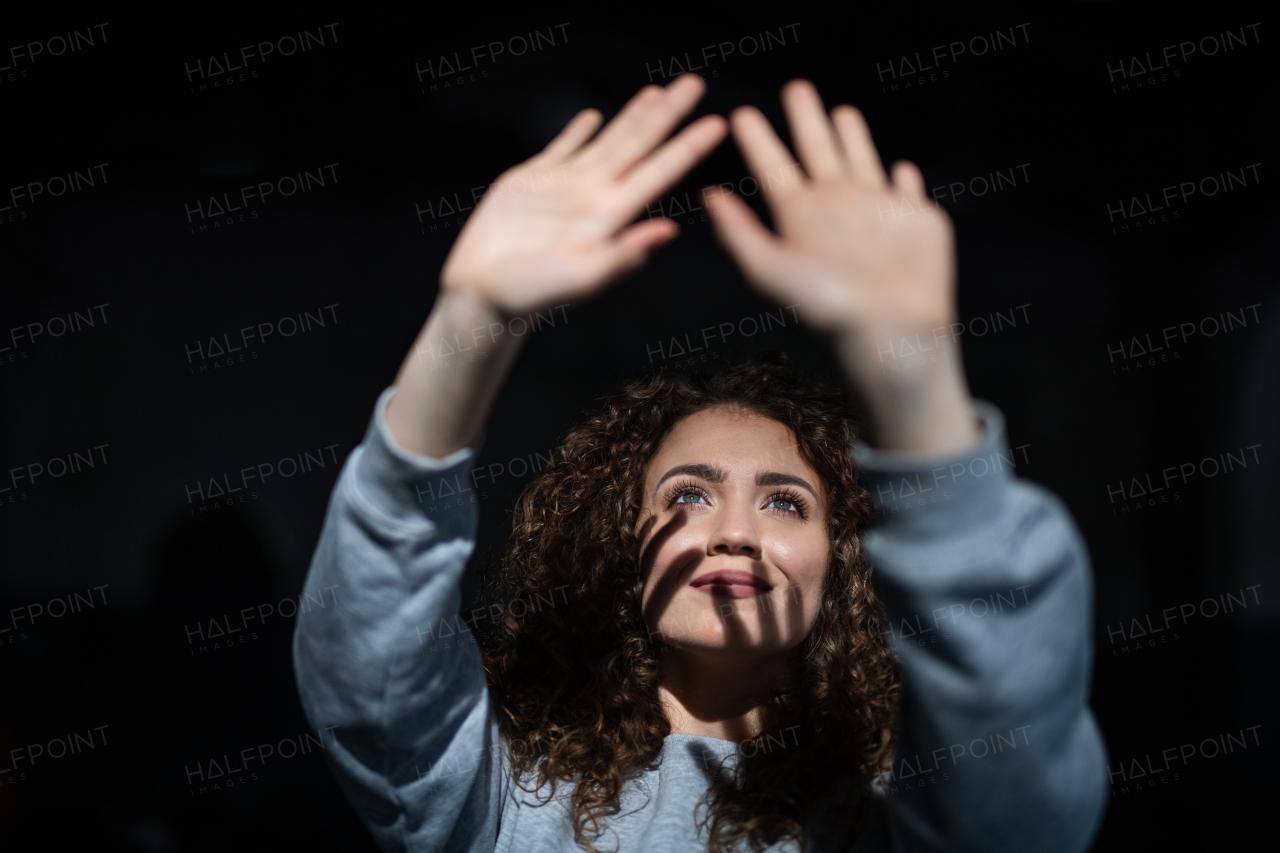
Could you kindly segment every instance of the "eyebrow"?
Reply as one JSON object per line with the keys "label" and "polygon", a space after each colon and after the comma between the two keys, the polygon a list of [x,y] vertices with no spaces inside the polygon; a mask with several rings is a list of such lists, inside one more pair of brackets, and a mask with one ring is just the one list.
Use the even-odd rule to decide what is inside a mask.
{"label": "eyebrow", "polygon": [[676,466],[670,469],[659,479],[657,486],[674,476],[683,475],[695,476],[713,483],[723,483],[727,477],[726,472],[722,469],[706,464],[687,464]]}
{"label": "eyebrow", "polygon": [[819,493],[812,485],[802,478],[792,475],[775,472],[767,472],[756,475],[756,485],[763,486],[794,485],[808,490],[817,498]]}
{"label": "eyebrow", "polygon": [[[688,464],[673,467],[661,477],[655,487],[655,491],[664,482],[672,477],[681,475],[694,476],[715,483],[724,483],[728,476],[723,469],[707,464]],[[811,492],[815,498],[819,500],[819,492],[807,481],[797,476],[776,472],[763,472],[756,475],[755,482],[757,486],[768,486],[791,485],[803,488]]]}

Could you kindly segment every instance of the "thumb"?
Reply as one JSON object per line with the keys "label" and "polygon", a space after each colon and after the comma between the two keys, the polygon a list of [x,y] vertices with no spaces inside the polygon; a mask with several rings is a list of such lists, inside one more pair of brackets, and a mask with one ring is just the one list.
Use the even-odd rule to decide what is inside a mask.
{"label": "thumb", "polygon": [[918,167],[912,162],[905,160],[899,160],[892,166],[891,173],[893,184],[912,196],[925,198],[925,186],[923,176]]}
{"label": "thumb", "polygon": [[713,226],[719,241],[742,270],[746,278],[756,284],[770,284],[782,259],[779,239],[761,223],[758,217],[741,198],[731,192],[722,192],[719,187],[709,187],[703,191],[704,204],[712,215]]}
{"label": "thumb", "polygon": [[586,277],[602,284],[613,280],[640,267],[655,250],[675,239],[679,233],[679,227],[673,220],[666,218],[654,218],[630,226],[617,235],[606,249],[593,257]]}

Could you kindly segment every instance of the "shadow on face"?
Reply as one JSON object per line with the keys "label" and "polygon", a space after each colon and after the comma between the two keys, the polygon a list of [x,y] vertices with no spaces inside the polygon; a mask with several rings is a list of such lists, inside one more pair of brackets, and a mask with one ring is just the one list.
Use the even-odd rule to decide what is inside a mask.
{"label": "shadow on face", "polygon": [[675,423],[646,469],[640,526],[643,616],[652,634],[669,646],[691,652],[757,656],[788,652],[800,644],[815,625],[831,542],[826,523],[826,490],[817,473],[804,461],[792,430],[775,420],[736,408],[721,406],[701,410]]}

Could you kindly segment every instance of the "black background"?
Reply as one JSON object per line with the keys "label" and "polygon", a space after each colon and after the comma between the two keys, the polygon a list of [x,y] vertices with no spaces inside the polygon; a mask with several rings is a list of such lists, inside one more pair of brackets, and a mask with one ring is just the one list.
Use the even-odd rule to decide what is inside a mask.
{"label": "black background", "polygon": [[[935,188],[1023,165],[1016,188],[942,199],[957,223],[964,355],[973,393],[1003,407],[1022,475],[1050,487],[1068,503],[1091,549],[1097,586],[1097,657],[1092,700],[1116,768],[1161,764],[1161,750],[1254,727],[1248,746],[1116,786],[1096,850],[1223,848],[1261,844],[1274,797],[1279,499],[1273,454],[1280,437],[1280,355],[1272,162],[1277,130],[1275,56],[1263,4],[1080,4],[959,10],[907,4],[809,4],[715,10],[603,4],[496,13],[486,3],[389,9],[311,4],[284,11],[221,3],[143,12],[101,4],[67,12],[8,4],[0,19],[0,190],[0,393],[0,587],[0,739],[0,768],[15,749],[95,729],[95,748],[0,773],[0,842],[7,851],[88,842],[103,850],[373,849],[318,752],[269,761],[232,787],[189,783],[188,767],[307,731],[292,678],[291,619],[277,614],[229,644],[191,640],[193,625],[298,595],[334,478],[426,315],[459,217],[434,217],[441,196],[463,198],[542,146],[577,109],[594,105],[609,115],[672,58],[763,31],[785,32],[785,46],[709,63],[703,112],[755,103],[784,131],[777,95],[787,78],[812,78],[829,105],[849,101],[865,110],[884,161],[911,158]],[[491,418],[480,464],[503,466],[478,495],[483,504],[478,560],[501,542],[510,506],[528,479],[510,461],[553,449],[569,426],[641,367],[712,368],[765,348],[784,348],[812,375],[839,380],[828,344],[794,322],[748,337],[740,321],[776,307],[749,290],[695,210],[679,217],[683,235],[639,274],[533,334]],[[337,444],[325,467],[267,480],[230,507],[188,495],[197,482]],[[209,197],[333,163],[337,181],[204,221],[186,211]],[[203,81],[184,70],[252,44],[335,23],[322,46]],[[327,324],[217,359],[188,355],[199,341],[327,306]],[[893,81],[885,67],[991,31],[1017,32],[1017,45]],[[1123,79],[1115,69],[1163,48],[1257,25],[1244,46]],[[556,34],[556,46],[491,60],[447,80],[414,70],[532,30]],[[1254,164],[1245,186],[1134,217],[1130,198]],[[1176,482],[1162,493],[1128,501],[1132,479],[1250,447],[1247,467]],[[105,179],[74,194],[13,201],[8,188],[103,164]],[[7,48],[106,23],[92,48],[12,62]],[[732,143],[726,143],[673,194],[748,174]],[[103,445],[94,468],[15,481],[11,471]],[[688,358],[670,358],[670,340],[725,322],[744,330]],[[79,311],[98,320],[72,333],[14,340],[10,330]],[[1148,356],[1135,356],[1131,341],[1189,322],[1198,332]],[[1196,615],[1135,641],[1131,623],[1186,604]],[[96,604],[54,619],[49,602],[79,593]],[[1016,309],[1018,325],[982,334],[981,319]],[[1230,311],[1248,320],[1214,336],[1203,320]],[[1243,594],[1249,604],[1215,616],[1205,600]]]}

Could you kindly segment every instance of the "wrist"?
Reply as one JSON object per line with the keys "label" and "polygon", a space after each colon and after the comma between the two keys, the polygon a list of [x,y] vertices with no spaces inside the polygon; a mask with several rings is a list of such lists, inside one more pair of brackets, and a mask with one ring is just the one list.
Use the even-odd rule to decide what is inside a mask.
{"label": "wrist", "polygon": [[485,354],[486,359],[509,352],[518,351],[527,337],[525,323],[513,330],[513,319],[519,315],[510,314],[475,290],[449,289],[441,285],[423,331],[429,350],[441,356],[469,353]]}
{"label": "wrist", "polygon": [[883,449],[931,455],[960,451],[972,446],[979,438],[979,430],[963,369],[958,342],[948,336],[926,339],[925,332],[905,334],[899,329],[897,341],[885,335],[843,334],[837,336],[836,345],[846,375],[866,408],[871,434],[868,441],[874,446]]}
{"label": "wrist", "polygon": [[878,388],[907,390],[913,388],[921,388],[963,376],[958,338],[952,335],[952,324],[945,318],[933,325],[880,323],[874,325],[862,323],[843,326],[833,337],[837,351],[847,376],[861,390],[869,393]]}
{"label": "wrist", "polygon": [[475,441],[504,379],[518,355],[524,337],[511,333],[505,315],[476,294],[447,290],[442,287],[423,327],[400,368],[394,383],[396,390],[386,406],[386,422],[400,446],[413,452],[439,459]]}
{"label": "wrist", "polygon": [[437,294],[436,300],[431,313],[440,313],[451,321],[451,325],[468,328],[475,326],[484,326],[491,322],[504,324],[511,319],[511,315],[485,296],[479,289],[446,284],[442,278]]}

